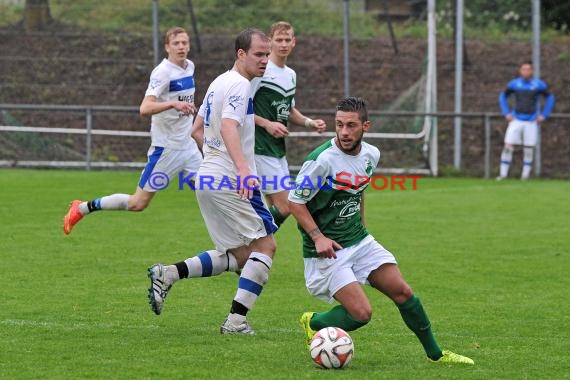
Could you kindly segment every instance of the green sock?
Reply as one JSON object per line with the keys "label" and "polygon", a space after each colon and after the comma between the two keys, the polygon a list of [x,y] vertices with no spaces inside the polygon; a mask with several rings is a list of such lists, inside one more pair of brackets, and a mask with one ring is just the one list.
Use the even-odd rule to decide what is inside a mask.
{"label": "green sock", "polygon": [[359,321],[352,318],[344,306],[338,305],[328,311],[314,314],[310,322],[310,326],[312,329],[317,331],[326,327],[339,327],[346,331],[353,331],[367,324],[370,321]]}
{"label": "green sock", "polygon": [[442,351],[436,341],[431,330],[431,325],[428,317],[419,299],[414,294],[412,297],[402,304],[397,306],[404,321],[408,328],[413,331],[420,341],[428,357],[434,360],[439,359],[442,355]]}
{"label": "green sock", "polygon": [[279,211],[275,205],[272,205],[269,209],[269,210],[272,215],[275,222],[278,227],[286,220],[287,216],[285,216]]}

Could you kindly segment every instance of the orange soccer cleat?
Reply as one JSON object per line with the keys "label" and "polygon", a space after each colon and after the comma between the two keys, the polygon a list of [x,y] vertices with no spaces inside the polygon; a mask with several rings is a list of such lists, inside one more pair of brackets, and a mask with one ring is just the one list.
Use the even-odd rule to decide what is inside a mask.
{"label": "orange soccer cleat", "polygon": [[70,203],[69,209],[67,213],[64,218],[63,225],[64,234],[69,235],[75,224],[81,220],[83,216],[79,210],[79,205],[83,202],[79,200],[75,200]]}

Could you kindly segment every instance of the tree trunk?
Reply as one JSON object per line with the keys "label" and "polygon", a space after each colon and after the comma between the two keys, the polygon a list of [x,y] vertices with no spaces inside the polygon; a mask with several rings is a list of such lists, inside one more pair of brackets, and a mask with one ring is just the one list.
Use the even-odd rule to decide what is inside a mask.
{"label": "tree trunk", "polygon": [[49,0],[26,0],[24,14],[24,26],[26,31],[36,31],[42,29],[49,24],[52,20],[49,3]]}

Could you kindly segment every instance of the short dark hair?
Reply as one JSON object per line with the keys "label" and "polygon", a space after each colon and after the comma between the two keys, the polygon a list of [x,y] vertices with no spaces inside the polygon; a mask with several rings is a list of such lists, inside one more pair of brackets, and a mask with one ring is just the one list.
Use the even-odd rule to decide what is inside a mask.
{"label": "short dark hair", "polygon": [[255,28],[248,28],[239,33],[235,40],[235,51],[236,57],[239,50],[243,50],[246,52],[251,48],[252,38],[255,34],[259,36],[265,40],[269,40],[265,33],[259,29]]}
{"label": "short dark hair", "polygon": [[368,121],[368,116],[367,105],[366,101],[362,98],[358,97],[347,97],[342,99],[337,103],[336,110],[346,112],[357,112],[361,121],[363,122]]}
{"label": "short dark hair", "polygon": [[530,65],[532,68],[533,64],[532,61],[528,60],[527,60],[525,61],[524,61],[521,63],[519,67],[522,67],[524,65]]}

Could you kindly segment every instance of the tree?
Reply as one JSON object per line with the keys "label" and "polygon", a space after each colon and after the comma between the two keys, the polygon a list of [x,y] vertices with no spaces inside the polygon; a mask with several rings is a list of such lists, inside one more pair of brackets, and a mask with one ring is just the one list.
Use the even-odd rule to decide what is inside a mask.
{"label": "tree", "polygon": [[570,3],[562,1],[556,0],[542,0],[543,16],[543,21],[546,26],[550,26],[560,30],[564,30],[566,33],[570,33]]}
{"label": "tree", "polygon": [[34,31],[39,30],[43,28],[52,22],[52,18],[49,4],[49,0],[26,0],[24,12],[23,24],[26,31]]}

